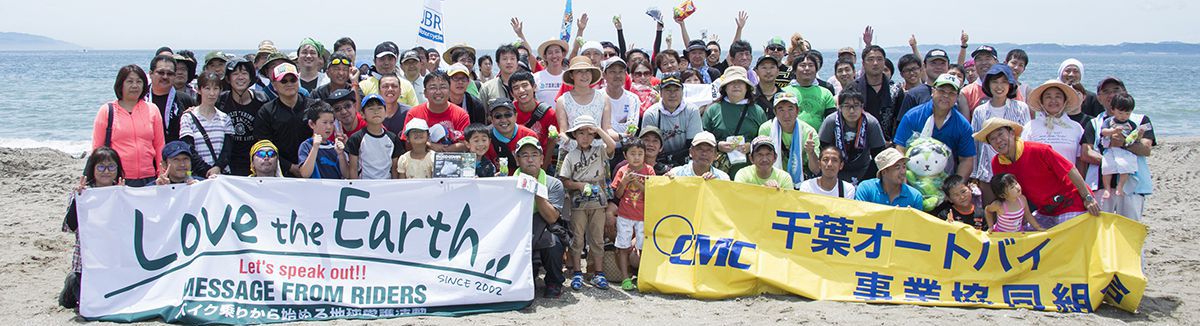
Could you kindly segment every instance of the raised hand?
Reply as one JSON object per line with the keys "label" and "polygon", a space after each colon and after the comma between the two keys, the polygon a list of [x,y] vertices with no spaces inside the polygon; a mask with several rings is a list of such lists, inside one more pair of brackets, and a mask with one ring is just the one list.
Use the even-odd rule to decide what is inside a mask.
{"label": "raised hand", "polygon": [[582,34],[585,29],[586,29],[588,21],[588,14],[584,13],[580,18],[578,22],[578,25],[577,34]]}
{"label": "raised hand", "polygon": [[868,46],[872,45],[873,37],[873,27],[869,25],[865,27],[862,37],[865,44]]}
{"label": "raised hand", "polygon": [[624,29],[622,27],[621,17],[619,16],[614,16],[613,19],[613,24],[615,28],[615,29],[620,30]]}
{"label": "raised hand", "polygon": [[915,38],[915,34],[912,34],[908,42],[911,48],[912,47],[916,47],[917,45],[917,39]]}
{"label": "raised hand", "polygon": [[513,17],[512,19],[511,17],[510,23],[514,32],[518,37],[519,38],[525,38],[523,31],[523,23],[517,17]]}
{"label": "raised hand", "polygon": [[964,29],[961,33],[961,37],[960,38],[961,44],[959,44],[963,47],[966,47],[968,44],[969,37],[967,33],[966,33]]}
{"label": "raised hand", "polygon": [[735,19],[735,23],[738,29],[742,29],[745,25],[748,19],[748,14],[744,11],[739,11],[737,18]]}

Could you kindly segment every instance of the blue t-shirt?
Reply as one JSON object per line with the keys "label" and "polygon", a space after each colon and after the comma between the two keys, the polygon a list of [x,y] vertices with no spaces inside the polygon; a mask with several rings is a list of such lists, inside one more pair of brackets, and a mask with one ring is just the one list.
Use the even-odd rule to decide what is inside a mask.
{"label": "blue t-shirt", "polygon": [[[942,128],[933,127],[932,137],[946,144],[957,157],[973,157],[977,155],[974,140],[972,136],[973,130],[969,121],[958,112],[957,107],[951,108],[948,120],[943,124]],[[895,133],[893,142],[897,145],[906,147],[909,140],[916,134],[920,134],[926,123],[933,114],[933,102],[930,101],[912,108],[902,118]]]}
{"label": "blue t-shirt", "polygon": [[[325,141],[318,148],[316,165],[310,178],[317,179],[343,179],[336,150],[334,147],[334,143],[330,141]],[[298,150],[298,157],[301,163],[307,160],[312,148],[312,137],[302,142]]]}
{"label": "blue t-shirt", "polygon": [[890,200],[888,195],[883,189],[879,178],[862,181],[855,190],[855,200],[897,207],[910,207],[919,210],[923,210],[923,197],[917,189],[907,184],[903,184],[899,195],[894,200]]}

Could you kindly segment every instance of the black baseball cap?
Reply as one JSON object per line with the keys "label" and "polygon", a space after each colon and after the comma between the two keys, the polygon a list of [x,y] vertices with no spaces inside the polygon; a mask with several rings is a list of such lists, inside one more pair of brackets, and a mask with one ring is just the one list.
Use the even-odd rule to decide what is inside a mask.
{"label": "black baseball cap", "polygon": [[507,108],[515,112],[515,107],[511,101],[507,99],[500,98],[489,101],[488,110],[489,113],[497,108]]}
{"label": "black baseball cap", "polygon": [[928,62],[934,59],[941,59],[945,60],[949,63],[949,58],[947,52],[942,49],[932,49],[926,53],[923,61]]}
{"label": "black baseball cap", "polygon": [[332,104],[347,100],[355,100],[354,93],[353,91],[346,89],[337,89],[331,93],[323,100],[328,103]]}
{"label": "black baseball cap", "polygon": [[996,50],[992,47],[987,45],[981,45],[975,50],[971,54],[971,58],[976,58],[979,54],[986,53],[991,55],[994,57],[998,58],[998,54]]}
{"label": "black baseball cap", "polygon": [[703,50],[708,55],[709,51],[704,41],[700,40],[693,40],[689,42],[685,52],[689,53],[696,50]]}
{"label": "black baseball cap", "polygon": [[679,73],[669,73],[664,76],[661,80],[659,86],[660,89],[664,88],[667,86],[677,86],[682,87],[683,83]]}
{"label": "black baseball cap", "polygon": [[379,58],[388,55],[396,56],[400,52],[396,44],[390,41],[386,41],[376,46],[374,53],[375,58]]}
{"label": "black baseball cap", "polygon": [[181,154],[186,154],[190,157],[194,157],[194,154],[192,150],[190,145],[183,141],[177,140],[165,144],[162,150],[162,157],[163,161],[167,161],[171,158]]}

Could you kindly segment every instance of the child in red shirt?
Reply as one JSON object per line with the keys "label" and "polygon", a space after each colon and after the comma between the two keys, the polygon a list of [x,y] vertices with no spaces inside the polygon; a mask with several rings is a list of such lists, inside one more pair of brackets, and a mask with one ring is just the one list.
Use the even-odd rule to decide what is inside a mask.
{"label": "child in red shirt", "polygon": [[614,243],[618,250],[617,259],[617,265],[620,272],[626,274],[621,285],[622,290],[631,291],[636,289],[631,277],[628,276],[630,255],[634,246],[639,254],[643,244],[644,234],[644,217],[645,181],[647,177],[655,175],[653,167],[645,162],[645,147],[639,138],[631,138],[623,144],[624,153],[628,164],[617,170],[611,185],[619,202],[617,210],[617,235]]}

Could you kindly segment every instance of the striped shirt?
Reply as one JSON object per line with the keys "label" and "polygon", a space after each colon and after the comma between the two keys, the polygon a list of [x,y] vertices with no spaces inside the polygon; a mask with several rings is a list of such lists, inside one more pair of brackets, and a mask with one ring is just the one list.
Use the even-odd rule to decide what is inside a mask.
{"label": "striped shirt", "polygon": [[[193,140],[193,146],[198,156],[205,162],[210,165],[215,165],[216,159],[223,148],[225,135],[233,133],[232,122],[228,114],[215,109],[215,114],[210,117],[198,113],[198,108],[182,115],[180,119],[180,138],[191,136]],[[207,135],[212,147],[211,151],[205,140],[204,136],[197,127],[194,121],[200,121],[200,125]]]}

